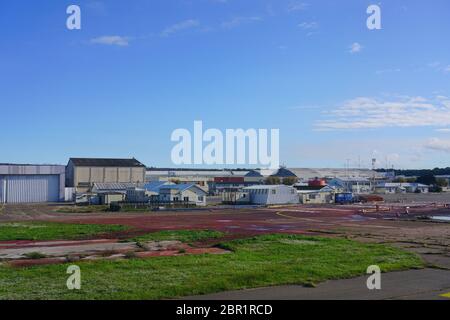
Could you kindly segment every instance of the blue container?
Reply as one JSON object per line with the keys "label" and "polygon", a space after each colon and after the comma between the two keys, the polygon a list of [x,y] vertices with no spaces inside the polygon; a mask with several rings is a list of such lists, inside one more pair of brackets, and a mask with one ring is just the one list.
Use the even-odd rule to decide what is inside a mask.
{"label": "blue container", "polygon": [[345,204],[352,203],[353,201],[353,194],[351,193],[337,193],[335,196],[335,202],[341,204]]}

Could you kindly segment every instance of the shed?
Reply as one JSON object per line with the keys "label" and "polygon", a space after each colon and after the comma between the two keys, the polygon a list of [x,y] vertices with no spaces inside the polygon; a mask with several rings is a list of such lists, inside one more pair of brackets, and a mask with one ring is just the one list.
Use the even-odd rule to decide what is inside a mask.
{"label": "shed", "polygon": [[296,191],[292,186],[280,185],[261,185],[257,186],[253,186],[242,189],[250,193],[250,199],[251,203],[256,204],[268,205],[275,204],[294,204],[299,203],[299,199],[298,195]]}
{"label": "shed", "polygon": [[34,203],[57,202],[64,201],[65,197],[65,167],[60,165],[41,165],[19,164],[0,164],[0,203]]}

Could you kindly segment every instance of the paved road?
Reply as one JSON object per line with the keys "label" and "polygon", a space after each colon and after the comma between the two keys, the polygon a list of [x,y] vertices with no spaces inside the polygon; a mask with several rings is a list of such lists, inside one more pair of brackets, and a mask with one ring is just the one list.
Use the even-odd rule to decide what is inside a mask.
{"label": "paved road", "polygon": [[[367,277],[361,277],[350,279],[328,281],[318,285],[316,288],[309,288],[293,285],[262,288],[247,290],[231,291],[200,296],[185,297],[184,299],[201,300],[308,300],[312,299],[323,300],[337,299],[364,300],[401,299],[437,300],[442,299],[450,301],[450,271],[437,269],[422,269],[382,274],[381,281],[382,290],[368,290],[366,286]],[[448,297],[442,296],[447,294]]]}

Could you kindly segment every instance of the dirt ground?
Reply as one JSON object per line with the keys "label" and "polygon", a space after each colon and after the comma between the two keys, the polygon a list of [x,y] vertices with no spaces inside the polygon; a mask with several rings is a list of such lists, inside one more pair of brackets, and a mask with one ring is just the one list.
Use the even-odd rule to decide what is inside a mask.
{"label": "dirt ground", "polygon": [[[134,235],[163,230],[202,229],[210,229],[226,232],[229,239],[269,233],[287,233],[345,237],[361,241],[388,243],[419,253],[432,267],[450,269],[450,224],[414,219],[420,216],[450,215],[450,208],[444,201],[438,202],[433,199],[429,201],[416,201],[383,203],[377,206],[373,204],[337,206],[333,205],[299,205],[270,208],[230,209],[212,209],[177,212],[119,213],[59,213],[54,210],[58,207],[47,205],[27,205],[5,206],[0,214],[0,222],[23,221],[47,221],[72,223],[119,224],[132,227],[129,231],[107,235],[102,235],[102,239],[123,239]],[[405,214],[407,205],[409,214]]]}

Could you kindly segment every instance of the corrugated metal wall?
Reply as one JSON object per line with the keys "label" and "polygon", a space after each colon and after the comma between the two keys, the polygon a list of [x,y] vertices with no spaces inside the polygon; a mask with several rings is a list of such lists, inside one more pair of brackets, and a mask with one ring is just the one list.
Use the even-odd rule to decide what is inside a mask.
{"label": "corrugated metal wall", "polygon": [[55,202],[59,201],[59,175],[12,175],[6,176],[0,179],[6,179],[6,183],[2,184],[7,186],[5,191],[3,187],[1,192],[3,195],[2,200],[6,199],[6,203],[30,203],[51,202]]}
{"label": "corrugated metal wall", "polygon": [[5,185],[5,181],[0,175],[0,203],[4,203],[6,201],[5,196],[4,189]]}

